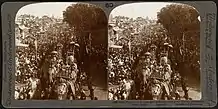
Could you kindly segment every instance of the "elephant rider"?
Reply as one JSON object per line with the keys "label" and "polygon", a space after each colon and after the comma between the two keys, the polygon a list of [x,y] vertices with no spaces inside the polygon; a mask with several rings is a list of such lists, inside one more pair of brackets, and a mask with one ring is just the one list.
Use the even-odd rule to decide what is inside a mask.
{"label": "elephant rider", "polygon": [[69,79],[70,78],[68,82],[71,87],[72,93],[74,96],[75,94],[75,90],[77,86],[76,85],[77,78],[78,74],[77,76],[78,70],[76,62],[75,64],[74,52],[70,52],[66,53],[68,54],[66,61],[66,65],[67,63],[66,67],[68,75]]}
{"label": "elephant rider", "polygon": [[161,57],[163,57],[164,54],[167,58],[168,57],[169,45],[169,43],[163,43],[161,47],[160,56]]}
{"label": "elephant rider", "polygon": [[65,68],[65,73],[67,77],[68,77],[67,82],[69,85],[72,92],[72,95],[75,95],[76,87],[76,82],[77,74],[76,70],[72,70],[73,68],[71,67],[74,67],[70,65],[66,65]]}
{"label": "elephant rider", "polygon": [[171,66],[168,64],[168,57],[167,59],[166,55],[163,55],[160,59],[160,76],[163,80],[162,85],[163,85],[168,96],[170,95],[171,88],[170,84],[172,72]]}
{"label": "elephant rider", "polygon": [[150,58],[151,54],[148,52],[146,52],[141,58],[139,61],[138,67],[136,69],[137,74],[136,72],[136,77],[135,79],[137,92],[138,92],[140,97],[142,97],[142,95],[141,95],[147,83],[147,80],[150,75],[151,71],[150,70]]}
{"label": "elephant rider", "polygon": [[69,64],[71,71],[75,71],[76,75],[78,71],[78,69],[77,65],[75,61],[74,52],[68,52],[67,60],[66,64],[67,63],[68,66]]}
{"label": "elephant rider", "polygon": [[[178,70],[178,68],[176,68],[178,66],[178,62],[177,64],[178,61],[173,49],[173,46],[170,44],[168,44],[168,56],[170,61],[171,67],[172,65],[173,72],[176,72],[176,69]],[[185,99],[189,99],[188,91],[187,86],[187,84],[183,75],[179,74],[182,72],[177,72],[179,76],[180,75],[178,79],[181,79],[179,80],[182,87],[182,89],[184,92],[184,97]],[[174,75],[178,75],[174,73],[172,76]],[[176,93],[178,92],[173,92]]]}
{"label": "elephant rider", "polygon": [[[52,86],[54,82],[54,79],[58,71],[57,70],[56,66],[57,60],[56,56],[57,52],[56,51],[52,51],[50,55],[50,57],[51,58],[47,59],[48,65],[48,67],[44,67],[45,69],[43,69],[47,72],[43,73],[43,78],[41,79],[42,85],[42,89],[44,93],[44,97],[47,98],[49,98],[49,94],[51,91]],[[48,70],[45,70],[46,68]]]}
{"label": "elephant rider", "polygon": [[53,81],[54,76],[57,74],[57,69],[58,71],[57,66],[57,52],[56,51],[52,51],[51,53],[51,57],[49,67],[49,73],[48,71],[49,75],[49,83],[51,84]]}
{"label": "elephant rider", "polygon": [[151,53],[150,52],[146,52],[144,56],[144,62],[142,63],[143,67],[144,70],[148,70],[148,72],[147,76],[150,76],[151,70]]}
{"label": "elephant rider", "polygon": [[58,61],[57,56],[57,51],[52,51],[50,57],[51,55],[51,62],[53,63],[57,63],[57,59]]}
{"label": "elephant rider", "polygon": [[50,65],[54,65],[54,67],[57,67],[58,61],[58,57],[57,59],[58,55],[57,57],[58,53],[57,51],[52,51],[50,55],[50,61],[49,59]]}

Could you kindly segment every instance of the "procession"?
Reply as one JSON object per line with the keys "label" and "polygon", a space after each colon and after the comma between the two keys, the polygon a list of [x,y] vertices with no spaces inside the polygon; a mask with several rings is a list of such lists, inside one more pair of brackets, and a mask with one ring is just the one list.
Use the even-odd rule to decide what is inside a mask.
{"label": "procession", "polygon": [[[34,65],[37,61],[34,57],[32,58],[25,57],[25,54],[22,54],[22,52],[17,52],[22,55],[17,63],[17,73],[16,77],[18,77],[17,80],[17,84],[22,83],[26,85],[24,86],[15,88],[15,99],[21,100],[30,99],[58,99],[60,100],[65,99],[69,99],[74,100],[72,99],[85,100],[86,96],[84,91],[81,86],[81,82],[86,84],[86,75],[82,73],[79,77],[78,75],[79,69],[78,69],[75,57],[75,50],[79,45],[76,43],[72,41],[69,45],[70,45],[68,50],[66,59],[63,59],[61,50],[63,46],[60,44],[56,44],[58,45],[54,47],[54,50],[49,53],[48,54],[42,65],[40,70],[37,70],[38,65]],[[21,60],[25,58],[24,62]],[[31,67],[32,64],[34,67]]]}
{"label": "procession", "polygon": [[[144,17],[140,17],[146,13],[141,13],[134,17],[136,18],[130,17],[132,15],[124,12],[139,9],[143,10],[147,8],[142,8],[148,5],[141,3],[138,4],[129,4],[122,6],[120,6],[116,11],[116,7],[109,16],[109,58],[108,57],[109,77],[108,100],[193,100],[199,97],[198,92],[193,91],[192,87],[193,87],[190,83],[191,80],[196,80],[199,70],[199,61],[195,60],[194,65],[191,65],[196,56],[191,55],[195,52],[188,48],[188,43],[184,39],[185,33],[181,34],[182,38],[180,40],[179,34],[173,29],[182,27],[178,24],[177,27],[171,27],[165,28],[164,25],[166,18],[167,14],[161,14],[165,11],[173,13],[174,10],[170,10],[171,6],[179,7],[178,8],[185,5],[180,4],[174,4],[163,7],[156,15],[157,17],[156,19],[148,18],[151,16]],[[191,37],[200,37],[198,36],[194,36],[196,30],[190,28],[191,33],[193,33]],[[169,32],[171,29],[176,32],[172,35],[179,35],[177,36],[170,36]],[[190,42],[190,46],[194,46],[195,41]],[[184,68],[185,64],[191,67],[185,67]],[[191,7],[186,6],[187,10]],[[199,18],[194,19],[199,21]],[[171,24],[169,22],[166,26]],[[184,49],[186,49],[186,55],[185,53]],[[194,58],[187,58],[192,56]],[[190,59],[189,60],[185,62],[186,59]],[[197,70],[190,70],[195,68]],[[186,14],[190,14],[188,11]],[[163,15],[165,17],[160,17]]]}
{"label": "procession", "polygon": [[[126,71],[122,66],[121,69],[116,69],[119,71],[115,74],[112,70],[109,75],[110,84],[115,84],[119,85],[116,88],[112,87],[109,90],[109,100],[166,100],[164,99],[171,100],[181,100],[181,98],[190,99],[192,99],[188,97],[188,91],[185,85],[184,87],[183,85],[185,94],[184,97],[180,96],[178,89],[181,85],[182,84],[181,77],[178,72],[173,72],[171,68],[170,61],[168,57],[168,53],[169,53],[173,46],[168,43],[164,43],[160,58],[160,60],[158,63],[156,56],[155,58],[156,52],[156,46],[152,44],[149,48],[149,51],[144,53],[140,58],[137,64],[138,64],[136,69],[132,70]],[[126,64],[125,61],[124,64]]]}
{"label": "procession", "polygon": [[[45,14],[41,15],[31,15],[35,12],[23,13],[16,16],[15,27],[15,40],[16,52],[15,59],[16,63],[15,80],[15,94],[14,96],[16,100],[198,100],[201,98],[200,83],[200,26],[199,13],[192,7],[182,4],[165,4],[161,6],[157,4],[152,5],[159,7],[153,14],[144,12],[137,15],[126,13],[127,10],[133,10],[138,8],[138,12],[146,7],[146,2],[144,5],[128,4],[130,6],[123,9],[125,12],[120,12],[121,8],[114,9],[110,14],[108,19],[104,11],[100,7],[90,4],[77,3],[71,4],[72,3],[62,6],[63,9],[59,9],[59,17],[52,15],[58,12],[54,12],[50,16]],[[43,6],[43,3],[37,6],[40,10]],[[44,5],[45,9],[49,5]],[[189,19],[190,15],[192,19]]]}
{"label": "procession", "polygon": [[[107,94],[105,89],[106,85],[106,71],[105,56],[106,50],[105,43],[100,42],[101,45],[97,45],[93,50],[93,46],[90,46],[91,41],[88,37],[92,37],[97,35],[90,30],[89,32],[80,31],[78,30],[75,32],[68,22],[63,20],[63,11],[68,8],[65,6],[72,7],[76,7],[75,4],[68,3],[66,6],[65,4],[62,11],[59,8],[59,17],[55,16],[41,15],[32,15],[32,13],[28,13],[24,12],[16,17],[15,26],[15,35],[16,39],[15,43],[16,49],[16,54],[15,58],[16,62],[16,70],[15,74],[16,78],[15,83],[15,100],[29,100],[33,99],[42,100],[91,100],[106,99]],[[44,5],[45,9],[49,4],[42,4],[36,5],[31,7],[36,8],[42,8]],[[97,60],[94,58],[98,56],[103,57]],[[103,79],[98,77],[99,75],[103,75]],[[23,11],[29,11],[24,8]],[[76,25],[77,27],[80,28],[80,25]],[[80,16],[74,16],[76,17],[80,18]],[[105,31],[107,29],[105,24]],[[81,7],[79,4],[77,7]]]}

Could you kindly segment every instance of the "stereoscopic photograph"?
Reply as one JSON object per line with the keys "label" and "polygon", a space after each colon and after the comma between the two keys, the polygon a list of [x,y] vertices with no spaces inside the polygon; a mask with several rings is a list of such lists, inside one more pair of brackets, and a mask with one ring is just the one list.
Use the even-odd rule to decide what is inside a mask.
{"label": "stereoscopic photograph", "polygon": [[57,3],[48,2],[50,3],[36,3],[23,6],[18,12],[16,16],[15,26],[16,46],[16,70],[15,74],[16,78],[15,83],[15,92],[14,96],[16,100],[94,100],[107,100],[108,95],[107,86],[108,88],[107,77],[108,74],[107,69],[107,52],[108,38],[107,34],[108,28],[108,21],[107,17],[102,9],[96,5],[85,3],[69,3],[63,2]]}
{"label": "stereoscopic photograph", "polygon": [[16,68],[15,77],[16,75],[14,98],[17,100],[109,100],[201,100],[200,69],[200,24],[201,20],[198,12],[194,7],[185,4],[173,3],[152,2],[146,3],[133,3],[121,5],[113,9],[108,17],[102,8],[94,4],[70,2],[57,3],[36,3],[23,6],[17,13],[15,22]]}
{"label": "stereoscopic photograph", "polygon": [[108,90],[108,100],[201,100],[200,69],[200,24],[201,20],[198,11],[193,7],[185,4],[173,3],[150,2],[148,3],[133,3],[121,5],[113,9],[109,16],[108,29],[108,41],[109,51],[108,65],[109,69]]}

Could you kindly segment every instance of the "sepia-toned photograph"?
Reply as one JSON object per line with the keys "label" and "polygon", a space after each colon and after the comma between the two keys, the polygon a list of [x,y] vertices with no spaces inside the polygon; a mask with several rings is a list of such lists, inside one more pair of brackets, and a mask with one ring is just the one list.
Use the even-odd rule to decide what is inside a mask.
{"label": "sepia-toned photograph", "polygon": [[108,29],[108,43],[109,51],[108,65],[109,69],[108,90],[108,100],[201,100],[200,69],[200,24],[201,20],[198,12],[194,7],[185,4],[173,3],[150,2],[148,3],[133,3],[121,5],[113,9],[109,16]]}
{"label": "sepia-toned photograph", "polygon": [[102,9],[96,5],[84,3],[69,3],[65,2],[61,3],[55,2],[57,3],[36,3],[23,6],[18,12],[16,16],[15,27],[16,45],[16,70],[15,74],[16,78],[15,83],[15,100],[93,100],[107,100],[108,94],[107,88],[108,86],[107,57],[108,33],[107,35],[108,27],[108,21],[107,17]]}

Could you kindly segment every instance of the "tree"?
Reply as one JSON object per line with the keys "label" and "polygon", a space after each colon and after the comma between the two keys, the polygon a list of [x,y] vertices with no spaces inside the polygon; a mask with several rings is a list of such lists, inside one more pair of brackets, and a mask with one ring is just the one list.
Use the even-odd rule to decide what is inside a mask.
{"label": "tree", "polygon": [[[107,78],[106,73],[107,62],[106,64],[107,56],[107,25],[108,21],[106,16],[104,12],[101,8],[94,5],[84,3],[80,3],[78,4],[74,4],[68,7],[67,8],[63,13],[63,21],[68,23],[72,29],[75,35],[80,46],[80,52],[79,54],[81,58],[79,60],[79,65],[87,74],[89,78],[89,81],[91,82],[91,73],[95,72],[99,72],[99,76],[102,76],[105,83],[106,83]],[[92,100],[93,98],[93,91],[91,87],[91,83],[90,84],[89,82],[89,87],[91,94]],[[100,65],[98,69],[94,68],[95,69],[91,68],[95,65]]]}
{"label": "tree", "polygon": [[187,76],[193,76],[194,78],[198,77],[197,80],[199,83],[200,79],[200,65],[199,67],[198,62],[200,59],[200,23],[198,19],[199,14],[196,9],[188,5],[182,4],[171,4],[161,9],[159,13],[157,13],[158,22],[156,23],[160,23],[167,29],[168,33],[168,37],[170,38],[170,41],[174,48],[173,47],[173,52],[172,54],[171,52],[169,57],[172,62],[171,64],[174,69],[179,72],[182,77],[182,82],[181,80],[182,88],[185,94],[184,98],[188,99],[188,91],[186,87],[186,82],[184,81],[184,77]]}
{"label": "tree", "polygon": [[199,14],[196,9],[188,5],[182,4],[171,4],[161,9],[159,13],[157,14],[158,22],[162,24],[167,30],[169,34],[168,36],[169,36],[171,42],[174,47],[174,54],[176,62],[180,65],[181,65],[181,63],[185,64],[190,63],[188,67],[192,67],[195,66],[200,59],[200,51],[200,23],[198,19]]}

